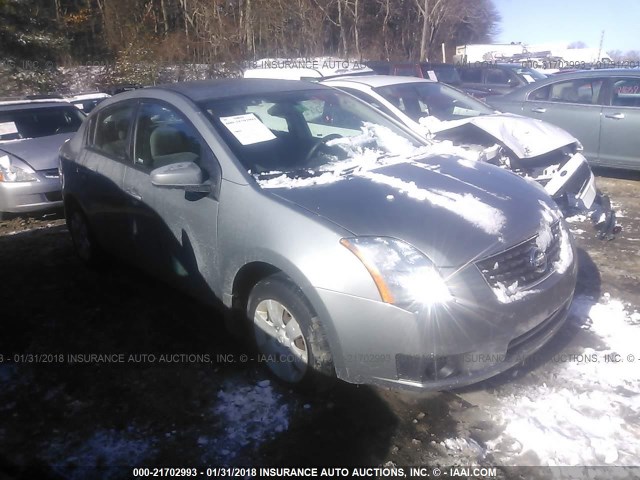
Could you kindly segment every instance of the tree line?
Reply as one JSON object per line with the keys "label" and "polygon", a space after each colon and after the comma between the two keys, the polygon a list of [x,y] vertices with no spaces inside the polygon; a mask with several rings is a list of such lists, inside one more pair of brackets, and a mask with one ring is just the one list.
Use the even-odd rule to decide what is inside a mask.
{"label": "tree line", "polygon": [[441,60],[441,44],[445,43],[451,52],[456,44],[490,41],[499,21],[499,16],[491,0],[53,0],[0,0],[0,54],[10,57],[37,58],[66,63],[111,60],[137,51],[163,62],[207,63],[250,60],[266,57],[284,57],[331,55],[361,59],[382,59]]}

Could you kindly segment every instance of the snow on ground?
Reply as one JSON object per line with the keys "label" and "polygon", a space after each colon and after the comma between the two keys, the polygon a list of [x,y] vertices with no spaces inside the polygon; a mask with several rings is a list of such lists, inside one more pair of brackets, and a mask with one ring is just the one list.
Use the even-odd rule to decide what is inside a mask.
{"label": "snow on ground", "polygon": [[291,400],[285,398],[272,387],[269,380],[263,380],[254,385],[239,385],[237,381],[229,380],[218,394],[217,401],[212,410],[217,422],[216,434],[209,436],[204,435],[198,438],[198,445],[204,449],[202,457],[204,463],[226,464],[235,458],[242,449],[246,447],[257,449],[261,444],[274,438],[279,434],[287,430],[289,426],[289,419],[294,409]]}
{"label": "snow on ground", "polygon": [[497,397],[497,404],[490,408],[490,415],[505,427],[501,435],[487,443],[487,451],[492,454],[499,464],[512,465],[523,465],[523,458],[539,458],[539,465],[637,465],[640,454],[640,359],[638,359],[640,340],[639,313],[629,313],[622,303],[615,300],[599,303],[587,296],[578,296],[571,307],[569,320],[585,332],[593,335],[605,345],[597,350],[588,347],[576,355],[559,354],[554,357],[553,375],[548,383],[518,388],[510,395]]}
{"label": "snow on ground", "polygon": [[566,223],[580,223],[585,222],[589,219],[586,215],[582,214],[577,214],[579,215],[574,215],[570,217],[565,218]]}
{"label": "snow on ground", "polygon": [[[73,441],[57,440],[51,441],[43,456],[50,461],[53,469],[64,478],[71,479],[83,479],[87,477],[87,468],[135,465],[141,464],[142,459],[147,458],[155,452],[155,439],[144,432],[130,425],[125,432],[113,429],[98,430],[87,439],[79,443]],[[120,478],[121,473],[114,470],[109,470],[101,473],[101,478],[112,479]],[[66,457],[61,462],[60,457],[60,452],[67,452]]]}
{"label": "snow on ground", "polygon": [[[43,449],[43,457],[57,472],[70,479],[86,479],[87,468],[133,465],[143,465],[147,461],[156,458],[152,463],[157,463],[158,448],[175,439],[194,432],[193,447],[199,450],[198,455],[202,465],[229,465],[238,460],[245,466],[252,455],[263,443],[272,440],[288,429],[291,416],[297,405],[295,401],[278,393],[269,380],[249,383],[243,377],[230,377],[224,384],[214,399],[208,413],[203,415],[200,427],[195,432],[180,431],[176,438],[176,430],[162,434],[137,425],[130,425],[125,429],[98,429],[85,440],[78,440],[82,437],[54,432]],[[104,478],[118,478],[118,471],[107,471]],[[5,369],[0,369],[0,382],[11,374]],[[0,439],[4,433],[0,429]]]}

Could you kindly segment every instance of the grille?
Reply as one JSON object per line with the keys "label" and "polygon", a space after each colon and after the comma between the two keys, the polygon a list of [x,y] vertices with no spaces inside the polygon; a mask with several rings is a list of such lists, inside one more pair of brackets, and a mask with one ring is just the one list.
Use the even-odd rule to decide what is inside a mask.
{"label": "grille", "polygon": [[543,279],[553,272],[553,263],[559,259],[560,249],[560,224],[557,220],[551,227],[552,239],[545,252],[546,260],[546,266],[535,265],[532,261],[532,254],[537,248],[536,243],[537,235],[509,249],[477,262],[477,266],[491,287],[498,288],[498,282],[508,287],[517,281],[519,289],[530,287]]}

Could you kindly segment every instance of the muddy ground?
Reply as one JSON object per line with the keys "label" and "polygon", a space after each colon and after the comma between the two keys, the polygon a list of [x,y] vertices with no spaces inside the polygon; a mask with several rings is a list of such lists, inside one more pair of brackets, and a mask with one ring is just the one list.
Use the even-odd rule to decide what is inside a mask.
{"label": "muddy ground", "polygon": [[[560,444],[555,455],[535,447],[526,449],[524,440],[508,430],[510,423],[501,416],[509,402],[518,400],[524,392],[560,391],[566,366],[550,360],[560,353],[602,348],[597,337],[586,330],[578,313],[549,345],[532,360],[494,379],[458,392],[410,394],[344,384],[323,395],[305,396],[273,382],[263,367],[244,346],[225,333],[219,312],[203,306],[144,275],[116,262],[101,272],[86,269],[76,257],[60,214],[44,217],[16,217],[0,224],[0,479],[33,478],[130,478],[132,466],[200,467],[225,465],[348,466],[417,465],[449,467],[456,465],[530,465],[569,464]],[[580,249],[580,278],[576,297],[606,304],[609,298],[619,300],[630,313],[640,308],[640,176],[631,174],[620,178],[601,171],[599,186],[612,197],[624,230],[618,239],[606,243],[595,238],[588,220],[570,223]],[[607,445],[593,446],[593,459],[579,455],[577,464],[630,465],[640,442],[633,431],[621,438],[614,457]],[[626,423],[640,423],[637,410],[630,408],[607,413]],[[638,399],[634,384],[624,395]],[[82,363],[90,354],[104,355]]]}

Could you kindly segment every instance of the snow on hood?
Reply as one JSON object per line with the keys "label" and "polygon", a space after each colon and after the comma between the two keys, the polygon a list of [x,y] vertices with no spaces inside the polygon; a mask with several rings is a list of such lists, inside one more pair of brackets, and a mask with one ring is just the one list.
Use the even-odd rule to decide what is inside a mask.
{"label": "snow on hood", "polygon": [[354,170],[344,174],[327,172],[317,177],[290,180],[284,175],[266,181],[272,193],[309,211],[322,216],[357,235],[391,236],[403,239],[426,253],[439,267],[460,266],[481,255],[489,255],[533,236],[540,226],[541,210],[536,200],[552,202],[545,194],[511,173],[486,164],[478,164],[476,170],[463,166],[454,158],[430,157],[422,160],[388,162],[371,169]]}
{"label": "snow on hood", "polygon": [[506,146],[520,158],[533,158],[574,143],[579,141],[566,131],[556,126],[541,120],[528,118],[514,114],[500,113],[501,114],[482,115],[460,120],[442,121],[429,117],[420,120],[420,124],[434,134],[453,129],[466,124],[471,124],[484,131]]}
{"label": "snow on hood", "polygon": [[415,182],[404,180],[378,173],[368,172],[363,172],[361,177],[370,179],[374,182],[389,186],[410,197],[422,201],[426,201],[435,206],[443,208],[459,216],[488,234],[499,235],[506,221],[504,214],[496,208],[485,203],[478,198],[469,193],[462,194],[436,189],[430,190],[418,187]]}
{"label": "snow on hood", "polygon": [[[422,250],[440,267],[463,265],[477,257],[502,251],[504,247],[530,238],[537,233],[548,211],[539,206],[544,203],[551,212],[558,208],[543,190],[530,184],[514,174],[494,166],[477,162],[470,169],[468,161],[459,158],[457,147],[446,148],[444,144],[414,146],[403,137],[394,134],[383,126],[364,126],[360,135],[332,140],[327,145],[338,145],[349,154],[348,159],[330,162],[316,168],[290,172],[272,172],[253,175],[259,185],[278,196],[325,218],[357,235],[389,236],[401,238]],[[367,147],[373,138],[378,148]],[[431,155],[435,150],[441,155]]]}
{"label": "snow on hood", "polygon": [[75,133],[66,133],[56,135],[34,138],[16,140],[0,143],[0,156],[4,153],[10,154],[25,162],[35,170],[42,170],[56,168],[58,165],[58,151],[67,139],[70,139]]}

